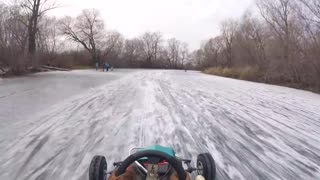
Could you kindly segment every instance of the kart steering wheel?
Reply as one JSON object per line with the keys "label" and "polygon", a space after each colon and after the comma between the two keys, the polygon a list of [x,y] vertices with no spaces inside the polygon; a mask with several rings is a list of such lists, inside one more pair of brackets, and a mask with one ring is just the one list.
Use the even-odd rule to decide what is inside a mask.
{"label": "kart steering wheel", "polygon": [[186,178],[186,174],[183,168],[181,163],[174,157],[162,152],[153,150],[143,150],[145,151],[140,151],[131,155],[124,160],[116,171],[115,175],[118,176],[122,175],[130,165],[141,158],[146,157],[151,160],[151,158],[153,162],[152,163],[148,162],[151,164],[158,164],[160,160],[165,160],[174,168],[177,173],[179,180],[185,180]]}

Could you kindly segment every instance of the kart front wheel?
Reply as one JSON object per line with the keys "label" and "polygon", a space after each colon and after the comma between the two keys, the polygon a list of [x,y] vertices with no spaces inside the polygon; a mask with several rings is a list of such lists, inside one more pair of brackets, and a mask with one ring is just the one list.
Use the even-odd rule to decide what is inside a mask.
{"label": "kart front wheel", "polygon": [[91,161],[89,169],[89,180],[105,180],[106,178],[107,172],[106,174],[107,168],[107,164],[106,160],[104,156],[94,156],[92,160]]}
{"label": "kart front wheel", "polygon": [[205,178],[205,180],[214,180],[216,175],[216,169],[215,162],[211,154],[207,153],[202,153],[204,154],[199,154],[197,158],[197,173]]}

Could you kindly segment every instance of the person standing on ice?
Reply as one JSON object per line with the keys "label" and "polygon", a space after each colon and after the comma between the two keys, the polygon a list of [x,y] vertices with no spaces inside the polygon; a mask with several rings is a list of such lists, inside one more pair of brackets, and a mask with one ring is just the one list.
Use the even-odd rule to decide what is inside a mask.
{"label": "person standing on ice", "polygon": [[102,63],[102,65],[103,73],[105,70],[105,64],[107,63]]}
{"label": "person standing on ice", "polygon": [[109,71],[110,65],[107,63],[105,63],[105,67],[107,72]]}
{"label": "person standing on ice", "polygon": [[99,69],[99,63],[98,61],[95,63],[96,69],[97,72]]}

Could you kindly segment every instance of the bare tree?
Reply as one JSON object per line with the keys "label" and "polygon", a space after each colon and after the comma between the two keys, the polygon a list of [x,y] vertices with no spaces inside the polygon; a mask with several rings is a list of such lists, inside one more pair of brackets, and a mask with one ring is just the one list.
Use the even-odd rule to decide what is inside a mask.
{"label": "bare tree", "polygon": [[189,62],[190,58],[190,54],[188,44],[184,42],[182,42],[181,45],[180,56],[180,60],[181,68],[186,68],[186,64]]}
{"label": "bare tree", "polygon": [[146,32],[141,38],[143,42],[143,48],[144,54],[147,64],[148,67],[152,67],[152,62],[157,59],[157,55],[158,53],[161,40],[162,36],[160,32],[154,33]]}
{"label": "bare tree", "polygon": [[124,55],[127,61],[128,61],[128,65],[136,67],[138,65],[137,62],[141,57],[142,55],[143,48],[143,44],[142,40],[141,40],[137,38],[133,38],[135,39],[130,39],[125,41],[124,50]]}
{"label": "bare tree", "polygon": [[305,20],[306,19],[313,22],[318,23],[316,24],[320,25],[320,1],[318,0],[297,0],[301,3],[308,9],[311,14],[312,15],[304,16]]}
{"label": "bare tree", "polygon": [[319,60],[320,52],[320,0],[297,0],[297,5],[295,9],[299,11],[300,21],[299,21],[302,28],[300,35],[302,37],[301,48],[298,50],[303,54],[303,58],[304,63],[303,64],[308,71],[302,72],[305,74],[310,74],[305,76],[309,77],[304,79],[304,82],[310,82],[316,81],[320,90],[320,58]]}
{"label": "bare tree", "polygon": [[180,50],[181,42],[174,38],[167,40],[168,46],[167,44],[167,49],[170,66],[172,68],[176,68],[180,65],[178,64],[180,57]]}
{"label": "bare tree", "polygon": [[296,13],[294,5],[294,1],[290,0],[271,0],[273,1],[265,0],[260,0],[258,3],[258,7],[262,16],[264,19],[272,29],[276,36],[277,40],[277,44],[279,44],[283,52],[278,55],[282,61],[282,63],[278,64],[278,67],[283,66],[283,69],[287,71],[289,79],[288,80],[296,82],[300,82],[301,78],[300,74],[298,70],[299,66],[294,61],[297,57],[296,50],[298,45],[297,40],[296,32],[298,28],[295,23],[295,19]]}
{"label": "bare tree", "polygon": [[165,56],[165,58],[163,58],[167,60],[168,67],[173,68],[183,68],[185,63],[189,57],[189,52],[188,45],[184,42],[182,42],[174,38],[172,38],[167,40],[167,46],[163,49],[162,56]]}
{"label": "bare tree", "polygon": [[99,10],[93,9],[85,9],[76,19],[69,17],[65,17],[61,22],[61,26],[60,28],[63,34],[67,36],[71,40],[82,45],[90,54],[94,62],[99,62],[99,53],[101,49],[102,42],[104,38],[104,23],[100,16]]}
{"label": "bare tree", "polygon": [[247,12],[244,16],[240,25],[239,29],[242,42],[241,42],[240,46],[249,54],[253,61],[251,64],[255,64],[261,68],[266,68],[267,64],[266,49],[265,51],[266,45],[266,43],[268,35],[266,30],[266,26],[261,23],[258,19],[252,17],[251,13]]}
{"label": "bare tree", "polygon": [[26,63],[25,58],[21,57],[24,55],[25,48],[27,44],[27,29],[25,25],[21,21],[22,14],[19,6],[11,6],[0,4],[0,62],[1,66],[9,67],[13,73],[20,73],[24,70]]}
{"label": "bare tree", "polygon": [[0,70],[4,72],[4,67],[6,64],[6,59],[5,55],[8,44],[8,37],[6,36],[8,32],[7,31],[6,25],[7,19],[9,13],[6,6],[4,4],[0,3]]}
{"label": "bare tree", "polygon": [[124,43],[124,39],[120,33],[118,32],[113,31],[111,32],[106,32],[107,36],[103,44],[104,44],[103,49],[103,57],[105,61],[110,63],[113,64],[118,64],[121,62],[116,62],[120,59],[120,55],[122,54]]}
{"label": "bare tree", "polygon": [[45,58],[45,63],[50,64],[52,64],[58,53],[61,43],[59,40],[60,37],[58,31],[58,22],[56,18],[54,17],[47,17],[45,16],[40,20],[39,25],[39,29],[37,41],[40,53],[41,54],[46,57]]}
{"label": "bare tree", "polygon": [[204,45],[202,48],[203,50],[204,61],[205,61],[207,66],[219,66],[223,64],[219,64],[218,59],[219,55],[223,49],[223,40],[221,36],[217,36],[217,37],[209,39]]}
{"label": "bare tree", "polygon": [[22,0],[19,2],[21,7],[24,8],[27,18],[26,26],[28,27],[28,51],[30,55],[34,55],[36,51],[36,36],[38,29],[39,18],[41,18],[46,12],[55,8],[57,8],[56,7],[55,3],[49,0]]}
{"label": "bare tree", "polygon": [[265,0],[260,0],[258,3],[258,7],[262,16],[269,25],[278,36],[283,44],[283,48],[284,60],[288,63],[291,57],[290,56],[290,16],[292,15],[291,6],[290,0],[271,0],[273,1]]}
{"label": "bare tree", "polygon": [[102,43],[104,43],[103,48],[104,48],[103,57],[107,58],[105,59],[111,58],[109,57],[115,49],[116,50],[120,51],[122,44],[123,46],[123,38],[122,38],[120,33],[115,31],[113,32],[107,32],[106,35],[107,33],[106,40]]}
{"label": "bare tree", "polygon": [[196,49],[198,50],[194,50],[191,54],[191,58],[193,62],[198,69],[202,69],[207,67],[203,64],[206,64],[205,60],[204,55],[203,49]]}
{"label": "bare tree", "polygon": [[237,21],[233,20],[234,19],[230,19],[223,22],[222,22],[221,26],[222,36],[224,48],[224,52],[226,59],[226,66],[231,66],[234,57],[233,52],[234,41],[235,35],[238,25]]}

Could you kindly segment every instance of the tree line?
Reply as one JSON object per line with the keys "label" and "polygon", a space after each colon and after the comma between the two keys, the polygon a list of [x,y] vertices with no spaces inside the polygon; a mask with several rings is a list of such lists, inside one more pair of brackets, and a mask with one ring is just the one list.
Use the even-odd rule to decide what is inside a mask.
{"label": "tree line", "polygon": [[[237,78],[237,73],[245,79],[282,84],[295,84],[299,86],[320,88],[320,0],[256,0],[257,10],[252,12],[248,11],[239,19],[228,19],[221,23],[219,35],[204,42],[199,49],[190,52],[187,44],[174,38],[166,40],[160,32],[146,32],[135,38],[127,39],[117,31],[106,29],[99,11],[95,9],[85,9],[78,16],[58,18],[46,15],[47,12],[57,7],[53,0],[17,0],[9,4],[0,3],[0,71],[9,71],[15,74],[19,74],[38,69],[45,64],[61,67],[71,67],[92,66],[97,62],[102,63],[107,62],[116,67],[147,68],[170,68],[174,69],[189,68],[197,68],[202,70],[213,68],[213,74],[224,75],[229,74]],[[251,76],[242,76],[244,70],[251,72]]]}
{"label": "tree line", "polygon": [[211,67],[207,72],[215,74],[223,74],[237,75],[230,72],[242,69],[237,73],[243,73],[243,69],[254,69],[253,77],[247,77],[254,80],[259,81],[283,84],[291,84],[300,87],[320,88],[320,0],[256,0],[257,10],[256,12],[247,11],[240,19],[228,19],[221,23],[219,35],[206,41],[200,48],[192,53],[193,58],[199,67],[203,69]]}
{"label": "tree line", "polygon": [[43,65],[51,65],[61,67],[86,66],[92,66],[97,62],[102,63],[107,62],[116,67],[151,68],[183,68],[190,65],[189,50],[187,44],[174,38],[165,40],[160,32],[145,32],[141,36],[131,39],[127,39],[118,32],[106,29],[104,22],[99,11],[95,9],[85,9],[76,17],[67,16],[62,18],[58,18],[46,15],[46,12],[52,9],[57,8],[56,4],[49,0],[20,0],[10,4],[0,3],[0,68],[3,72],[6,69],[15,74],[19,74],[38,69]]}

